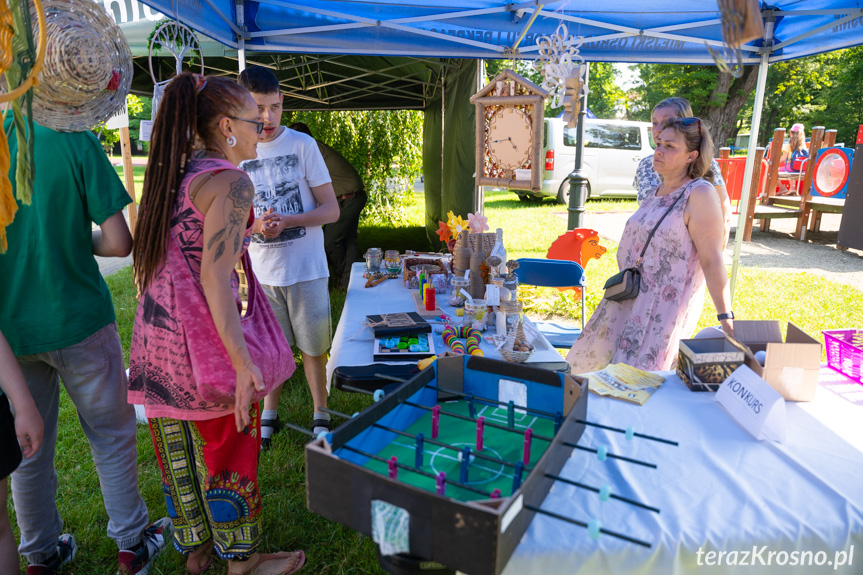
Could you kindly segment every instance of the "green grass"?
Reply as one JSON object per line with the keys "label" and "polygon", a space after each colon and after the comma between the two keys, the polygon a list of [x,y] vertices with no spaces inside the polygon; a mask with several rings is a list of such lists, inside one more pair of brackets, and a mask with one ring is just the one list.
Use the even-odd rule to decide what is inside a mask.
{"label": "green grass", "polygon": [[[272,448],[261,457],[259,480],[264,504],[264,551],[304,548],[309,558],[304,572],[312,574],[381,574],[371,540],[308,511],[305,505],[304,436],[287,430],[275,436]],[[779,319],[783,328],[789,320],[817,338],[821,329],[863,324],[863,301],[860,291],[807,273],[782,273],[742,267],[739,274],[735,312],[744,319]],[[113,573],[116,568],[116,547],[105,535],[107,521],[89,448],[68,395],[62,393],[60,409],[61,431],[57,447],[56,466],[60,481],[58,504],[68,532],[74,534],[81,548],[71,573],[102,575]],[[513,193],[488,192],[485,210],[492,228],[501,227],[510,257],[543,257],[550,243],[566,230],[565,208],[548,201],[537,204],[521,204]],[[429,242],[422,227],[424,208],[419,194],[409,212],[412,225],[397,229],[380,226],[361,227],[359,236],[362,250],[372,245],[386,249],[440,249],[439,241]],[[138,427],[139,487],[153,519],[166,515],[160,477],[148,429]],[[128,350],[136,304],[135,291],[130,267],[108,277],[124,348]],[[280,418],[305,427],[311,427],[311,399],[301,366],[285,387],[280,407]],[[603,241],[609,253],[587,265],[587,297],[589,313],[598,304],[605,279],[617,271],[615,243]],[[541,290],[531,303],[534,314],[578,321],[578,306],[570,293],[561,294],[555,290]],[[372,401],[365,396],[333,391],[329,402],[333,409],[348,413],[360,411]],[[153,575],[171,575],[184,572],[184,558],[171,549],[158,559]],[[587,211],[632,211],[633,201],[589,201]],[[333,325],[337,325],[346,292],[330,291]],[[698,327],[715,325],[715,312],[708,296]],[[221,575],[227,571],[221,562],[210,573]]]}
{"label": "green grass", "polygon": [[[143,181],[146,167],[141,166],[133,166],[133,175],[136,193],[136,201],[140,202],[143,186]],[[122,166],[114,166],[118,175],[125,183]]]}

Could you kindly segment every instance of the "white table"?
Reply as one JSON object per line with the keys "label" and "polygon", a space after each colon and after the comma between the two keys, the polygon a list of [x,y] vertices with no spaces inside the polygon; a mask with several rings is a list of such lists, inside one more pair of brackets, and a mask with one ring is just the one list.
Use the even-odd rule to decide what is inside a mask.
{"label": "white table", "polygon": [[[787,403],[787,440],[782,444],[756,441],[713,400],[714,393],[693,393],[671,372],[664,385],[642,406],[590,394],[587,420],[622,427],[632,426],[638,431],[679,441],[679,448],[639,439],[629,443],[623,435],[589,427],[578,444],[593,447],[606,444],[611,452],[657,463],[657,470],[610,460],[601,463],[591,454],[576,450],[560,474],[564,477],[599,487],[607,482],[615,492],[660,508],[660,515],[612,500],[601,504],[596,494],[557,482],[541,507],[582,520],[598,517],[603,527],[654,543],[651,550],[606,536],[590,540],[585,529],[537,514],[506,568],[503,575],[552,574],[642,574],[673,575],[687,573],[702,575],[737,573],[770,574],[863,573],[863,407],[855,406],[819,386],[813,403]],[[811,552],[814,561],[820,551],[826,566],[791,566],[793,555],[789,555],[784,566],[777,565],[785,556],[777,555],[765,566],[770,552]],[[737,567],[728,566],[725,554],[723,566],[710,566],[708,552],[737,551]],[[836,552],[850,552],[853,545],[852,565],[832,570]],[[749,552],[750,567],[740,566],[744,550]],[[753,546],[764,552],[753,559]]]}
{"label": "white table", "polygon": [[[373,334],[370,328],[362,329],[362,323],[368,315],[416,311],[411,290],[405,289],[402,277],[387,280],[377,286],[365,288],[366,279],[362,277],[364,263],[354,263],[343,310],[334,337],[329,359],[327,365],[327,382],[331,382],[334,369],[340,366],[355,366],[376,363],[373,359]],[[568,365],[558,351],[551,346],[541,333],[533,343],[536,350],[529,360],[529,364],[558,370],[568,370]],[[449,293],[438,296],[438,305],[449,317],[455,317],[455,309],[448,304]],[[494,346],[483,338],[480,346],[486,357],[502,360],[500,353],[494,350]],[[434,333],[434,344],[439,353],[447,349],[442,340],[440,333]],[[494,333],[494,329],[490,328],[483,336]]]}
{"label": "white table", "polygon": [[[595,493],[557,482],[542,507],[580,520],[599,519],[604,527],[653,543],[651,550],[606,536],[593,541],[585,529],[537,514],[505,569],[503,575],[670,575],[781,574],[808,575],[820,573],[863,574],[863,410],[820,387],[812,403],[787,403],[787,438],[784,443],[758,442],[736,424],[714,400],[714,393],[693,393],[670,371],[662,387],[642,406],[589,394],[588,420],[679,441],[678,448],[637,438],[630,443],[620,434],[588,427],[579,445],[591,447],[606,445],[610,452],[658,464],[657,470],[612,460],[600,462],[592,454],[576,449],[560,475],[596,487],[609,484],[613,492],[659,508],[660,515],[613,500],[602,503]],[[372,336],[369,330],[358,334],[365,315],[414,310],[411,297],[401,278],[365,290],[361,264],[355,264],[344,310],[336,334],[327,370],[329,379],[335,366],[372,364]],[[814,561],[820,551],[831,565],[777,565],[777,555],[766,565],[770,552],[811,552]],[[836,552],[850,552],[853,544],[852,565],[832,570]],[[737,551],[737,567],[727,565],[728,552]],[[723,566],[714,566],[718,557],[707,553],[725,551]],[[753,567],[741,566],[743,551],[749,551],[748,561]],[[752,559],[753,547],[762,552]]]}

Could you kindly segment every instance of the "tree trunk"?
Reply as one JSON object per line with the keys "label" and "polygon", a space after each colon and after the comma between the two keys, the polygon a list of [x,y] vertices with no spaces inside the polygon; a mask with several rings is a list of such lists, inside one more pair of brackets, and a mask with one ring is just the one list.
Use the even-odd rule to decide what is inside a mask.
{"label": "tree trunk", "polygon": [[697,111],[697,115],[710,125],[710,133],[713,138],[716,150],[726,145],[727,140],[735,133],[738,114],[745,104],[756,83],[758,66],[745,66],[742,78],[734,78],[728,73],[720,73],[716,86],[711,94],[709,102],[724,102],[724,106],[708,105],[703,109]]}

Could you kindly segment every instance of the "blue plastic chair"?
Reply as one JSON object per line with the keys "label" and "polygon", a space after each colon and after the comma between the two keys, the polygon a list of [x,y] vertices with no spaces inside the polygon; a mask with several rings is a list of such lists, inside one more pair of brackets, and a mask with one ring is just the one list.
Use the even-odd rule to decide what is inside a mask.
{"label": "blue plastic chair", "polygon": [[539,331],[544,335],[555,348],[568,349],[574,344],[583,330],[585,322],[585,299],[586,279],[582,266],[573,261],[530,258],[522,258],[517,260],[520,266],[516,271],[520,284],[547,287],[581,287],[581,329],[564,326],[551,322],[534,322]]}

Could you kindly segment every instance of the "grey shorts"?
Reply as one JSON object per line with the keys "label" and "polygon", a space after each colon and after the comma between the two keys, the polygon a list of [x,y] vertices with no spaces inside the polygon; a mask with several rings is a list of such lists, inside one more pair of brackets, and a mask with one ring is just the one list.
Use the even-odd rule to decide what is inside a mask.
{"label": "grey shorts", "polygon": [[315,357],[325,354],[330,348],[332,336],[331,314],[328,287],[328,277],[314,280],[299,282],[290,286],[278,286],[262,285],[285,336],[291,346],[296,346],[305,354]]}

